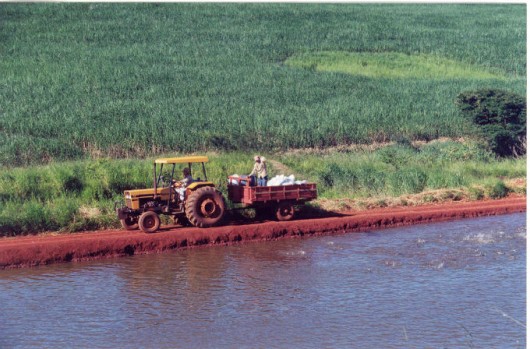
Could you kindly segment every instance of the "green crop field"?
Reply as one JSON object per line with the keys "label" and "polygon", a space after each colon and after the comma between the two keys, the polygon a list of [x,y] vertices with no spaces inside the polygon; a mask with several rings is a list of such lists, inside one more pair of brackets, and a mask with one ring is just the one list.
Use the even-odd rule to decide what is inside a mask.
{"label": "green crop field", "polygon": [[[503,89],[526,96],[526,4],[259,4],[139,3],[117,4],[95,3],[0,3],[0,236],[60,230],[69,231],[119,226],[112,207],[124,189],[150,186],[150,163],[155,156],[207,153],[212,160],[209,167],[213,181],[223,189],[228,174],[250,172],[252,154],[259,152],[270,158],[272,175],[288,169],[301,178],[318,182],[320,196],[325,199],[350,198],[356,200],[375,198],[383,203],[407,194],[430,193],[422,201],[444,200],[442,196],[478,198],[498,196],[510,182],[526,177],[526,158],[498,160],[482,146],[477,128],[460,115],[454,101],[461,92],[483,88]],[[452,140],[417,146],[413,141],[431,141],[444,137]],[[379,148],[390,140],[393,145]]]}
{"label": "green crop field", "polygon": [[526,89],[526,5],[402,4],[27,4],[2,3],[0,10],[0,165],[18,166],[52,161],[106,156],[117,157],[146,156],[174,151],[234,150],[239,149],[279,150],[386,141],[404,137],[414,140],[427,140],[443,136],[456,137],[474,135],[474,128],[460,117],[453,101],[464,90],[488,87],[507,89],[525,95]]}

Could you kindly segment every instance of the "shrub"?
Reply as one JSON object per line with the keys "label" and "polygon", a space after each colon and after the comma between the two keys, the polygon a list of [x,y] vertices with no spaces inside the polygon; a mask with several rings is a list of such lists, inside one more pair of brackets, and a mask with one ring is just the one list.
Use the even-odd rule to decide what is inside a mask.
{"label": "shrub", "polygon": [[397,169],[405,166],[411,162],[418,150],[409,143],[400,142],[395,145],[381,148],[377,152],[378,157],[383,163],[392,165]]}
{"label": "shrub", "polygon": [[518,145],[519,140],[519,136],[509,131],[505,130],[500,130],[493,133],[490,142],[492,151],[496,154],[502,157],[506,157],[516,154],[514,155],[520,154],[521,145]]}
{"label": "shrub", "polygon": [[474,142],[468,142],[464,143],[455,141],[443,141],[445,142],[436,141],[427,144],[421,148],[420,157],[422,161],[428,162],[432,162],[433,159],[451,162],[462,161],[476,161],[487,162],[493,160],[494,156],[484,145]]}
{"label": "shrub", "polygon": [[482,89],[482,90],[463,92],[457,98],[456,102],[462,113],[474,123],[480,127],[481,131],[488,142],[492,151],[499,156],[504,157],[516,155],[523,155],[526,151],[526,102],[525,98],[517,94],[506,91],[494,89]]}
{"label": "shrub", "polygon": [[366,165],[366,166],[361,167],[356,171],[357,185],[359,187],[355,188],[355,189],[361,192],[372,194],[381,194],[384,190],[387,173],[373,166]]}
{"label": "shrub", "polygon": [[489,197],[493,199],[498,199],[503,198],[507,196],[509,192],[509,188],[501,181],[497,181],[492,185],[487,187],[486,190],[488,197]]}
{"label": "shrub", "polygon": [[319,175],[319,178],[323,185],[327,187],[332,187],[336,184],[336,180],[341,177],[343,176],[343,168],[338,165],[334,163],[331,163],[330,165],[322,170]]}

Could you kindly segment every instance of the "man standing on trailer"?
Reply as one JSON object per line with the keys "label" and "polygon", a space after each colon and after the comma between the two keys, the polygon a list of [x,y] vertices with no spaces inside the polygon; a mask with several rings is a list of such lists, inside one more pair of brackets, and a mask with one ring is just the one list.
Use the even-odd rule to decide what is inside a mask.
{"label": "man standing on trailer", "polygon": [[264,157],[256,156],[254,157],[255,163],[253,169],[249,177],[253,176],[257,177],[257,185],[260,186],[266,186],[268,178],[266,165]]}

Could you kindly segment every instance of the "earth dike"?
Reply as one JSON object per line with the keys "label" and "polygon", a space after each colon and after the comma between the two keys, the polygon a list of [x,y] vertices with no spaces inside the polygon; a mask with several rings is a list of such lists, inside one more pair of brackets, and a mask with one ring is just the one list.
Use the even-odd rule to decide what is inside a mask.
{"label": "earth dike", "polygon": [[254,241],[268,241],[283,238],[300,238],[312,236],[363,232],[401,226],[439,222],[461,219],[521,212],[526,212],[526,197],[511,197],[500,200],[488,200],[468,202],[457,202],[409,207],[380,208],[361,211],[333,213],[320,218],[305,217],[286,222],[241,220],[227,220],[224,226],[203,229],[194,227],[164,226],[156,233],[148,234],[138,231],[113,230],[86,232],[67,234],[48,234],[31,236],[0,238],[0,269],[30,267],[65,262],[74,262],[162,252],[190,248],[225,245]]}

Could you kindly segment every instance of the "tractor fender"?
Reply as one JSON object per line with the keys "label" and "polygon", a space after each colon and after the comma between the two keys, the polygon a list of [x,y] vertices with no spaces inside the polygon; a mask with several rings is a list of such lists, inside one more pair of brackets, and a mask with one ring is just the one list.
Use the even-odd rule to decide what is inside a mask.
{"label": "tractor fender", "polygon": [[215,187],[214,183],[213,182],[205,181],[198,181],[192,183],[188,186],[186,188],[186,196],[188,196],[193,192],[200,188],[208,186],[209,187]]}

